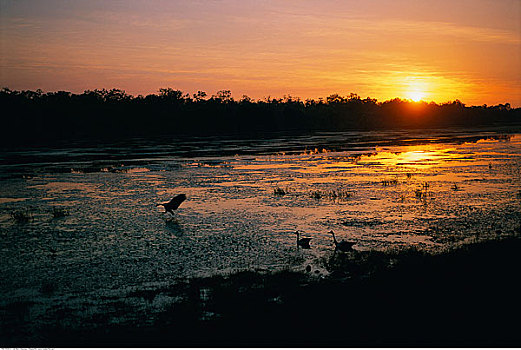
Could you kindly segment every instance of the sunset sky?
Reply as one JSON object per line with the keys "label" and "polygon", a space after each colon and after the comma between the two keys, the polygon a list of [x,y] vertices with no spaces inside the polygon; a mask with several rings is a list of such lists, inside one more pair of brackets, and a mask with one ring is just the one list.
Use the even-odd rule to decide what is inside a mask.
{"label": "sunset sky", "polygon": [[302,0],[256,1],[250,0],[176,1],[20,0],[14,1],[0,0],[0,86],[15,89],[65,90],[80,93],[87,89],[104,88],[121,88],[134,95],[154,93],[161,87],[172,87],[190,93],[202,90],[210,95],[221,89],[229,89],[237,99],[246,94],[253,98],[280,97],[288,94],[302,99],[325,97],[335,92],[345,96],[352,92],[381,101],[396,97],[441,102],[458,99],[469,105],[508,103],[521,108],[521,0],[422,0],[312,1]]}

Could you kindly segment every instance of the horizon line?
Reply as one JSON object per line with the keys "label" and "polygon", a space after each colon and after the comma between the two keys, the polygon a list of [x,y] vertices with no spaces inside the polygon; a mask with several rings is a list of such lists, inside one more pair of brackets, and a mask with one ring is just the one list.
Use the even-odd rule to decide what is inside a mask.
{"label": "horizon line", "polygon": [[[504,106],[508,105],[513,109],[519,109],[521,106],[514,106],[511,102],[507,101],[493,105],[490,105],[485,103],[477,105],[467,105],[465,102],[458,98],[441,102],[432,100],[422,99],[416,101],[412,99],[398,96],[389,99],[381,100],[368,96],[364,98],[360,95],[354,92],[349,92],[346,96],[337,92],[331,93],[327,96],[314,98],[311,97],[303,98],[289,94],[285,94],[281,97],[272,97],[272,95],[263,96],[262,98],[253,98],[246,94],[237,94],[241,96],[239,97],[230,90],[226,89],[221,89],[210,95],[205,95],[201,100],[206,101],[220,98],[216,95],[221,92],[229,92],[231,100],[239,102],[246,98],[253,102],[276,101],[288,102],[292,101],[305,103],[306,101],[321,102],[327,103],[327,98],[335,96],[348,100],[354,99],[365,100],[373,100],[377,103],[383,103],[398,100],[411,103],[424,104],[434,104],[438,105],[449,104],[456,102],[460,103],[466,107],[478,107]],[[152,92],[147,94],[137,94],[129,93],[124,89],[115,87],[111,88],[104,88],[86,89],[81,92],[77,92],[64,90],[44,90],[40,88],[34,89],[23,89],[19,90],[10,88],[6,86],[2,86],[0,91],[21,92],[32,92],[44,94],[64,92],[76,95],[84,94],[89,92],[104,91],[108,92],[113,91],[119,91],[132,98],[146,97],[151,95],[160,96],[162,90],[178,91],[182,93],[181,99],[195,99],[196,93],[185,92],[183,90],[171,87],[159,87],[156,92]],[[197,90],[197,93],[201,92],[206,94],[205,90]]]}

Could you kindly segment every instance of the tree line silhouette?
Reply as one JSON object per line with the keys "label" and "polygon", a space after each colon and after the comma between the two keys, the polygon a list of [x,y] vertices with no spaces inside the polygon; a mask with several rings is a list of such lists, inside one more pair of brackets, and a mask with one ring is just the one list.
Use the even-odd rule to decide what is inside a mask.
{"label": "tree line silhouette", "polygon": [[377,130],[399,128],[433,128],[459,126],[521,125],[521,108],[511,108],[509,103],[492,106],[467,106],[458,100],[442,104],[410,101],[397,98],[381,102],[371,98],[363,99],[353,92],[348,96],[333,94],[326,98],[303,100],[289,96],[254,100],[245,95],[239,99],[234,99],[230,90],[221,90],[209,97],[203,90],[191,95],[172,88],[162,88],[155,94],[133,96],[120,89],[107,89],[86,90],[81,95],[65,91],[49,92],[25,90],[17,92],[4,87],[0,92],[0,102],[3,110],[1,140],[3,145],[15,145],[95,138],[111,140],[128,137],[143,137],[169,135],[238,135],[251,136],[257,133],[272,132],[301,132],[359,130]]}

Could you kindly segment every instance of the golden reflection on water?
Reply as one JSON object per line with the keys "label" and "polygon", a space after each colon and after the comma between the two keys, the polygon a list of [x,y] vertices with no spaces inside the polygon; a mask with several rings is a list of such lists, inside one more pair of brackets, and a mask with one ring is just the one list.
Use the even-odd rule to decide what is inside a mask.
{"label": "golden reflection on water", "polygon": [[[276,187],[285,189],[286,195],[278,198],[274,197],[274,202],[284,202],[283,206],[275,208],[257,207],[250,210],[277,213],[279,209],[286,216],[285,225],[287,229],[295,225],[311,232],[318,232],[325,222],[336,222],[338,234],[354,235],[372,242],[381,241],[380,234],[387,240],[411,244],[418,242],[429,243],[430,236],[418,233],[426,228],[417,222],[442,218],[455,220],[460,207],[484,208],[499,200],[509,201],[510,178],[504,173],[508,168],[503,161],[506,155],[519,156],[519,143],[488,139],[481,142],[471,142],[458,144],[434,143],[370,148],[364,153],[327,151],[304,155],[300,154],[259,157],[250,162],[239,162],[232,164],[234,169],[258,178],[258,184],[265,184],[267,194],[273,194]],[[229,182],[219,184],[224,187],[244,185],[243,181],[234,181],[231,177]],[[330,193],[340,193],[349,192],[350,196],[341,200],[336,197],[331,198]],[[354,219],[363,222],[352,227],[349,220]],[[381,223],[377,225],[364,224],[374,219]]]}
{"label": "golden reflection on water", "polygon": [[355,155],[347,155],[346,152],[321,153],[305,159],[299,156],[287,156],[283,159],[256,159],[256,162],[235,164],[234,169],[252,172],[260,172],[268,170],[287,170],[309,175],[332,174],[346,172],[354,173],[381,172],[383,168],[389,169],[393,168],[398,169],[404,166],[406,171],[430,171],[430,168],[447,166],[454,167],[465,165],[470,162],[474,165],[486,164],[486,162],[474,159],[472,152],[463,152],[455,147],[446,147],[446,145],[415,145],[411,146],[398,146],[390,148],[377,147],[374,152]]}
{"label": "golden reflection on water", "polygon": [[[377,150],[377,153],[369,158],[374,162],[376,161],[385,166],[412,166],[420,169],[424,169],[436,166],[446,165],[447,162],[453,162],[457,160],[466,160],[470,159],[470,155],[458,153],[456,148],[440,148],[440,146],[428,145],[419,145],[417,146],[408,146],[396,148],[392,151],[384,150]],[[453,167],[458,164],[452,163]]]}

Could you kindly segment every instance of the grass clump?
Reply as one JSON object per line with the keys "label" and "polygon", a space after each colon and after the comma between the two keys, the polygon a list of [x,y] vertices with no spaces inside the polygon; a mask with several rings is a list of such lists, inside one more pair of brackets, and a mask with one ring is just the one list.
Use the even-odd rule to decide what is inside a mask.
{"label": "grass clump", "polygon": [[324,198],[331,199],[329,200],[343,199],[350,198],[352,193],[346,190],[336,190],[322,191],[316,190],[318,191],[312,191],[310,195],[311,198],[318,200]]}
{"label": "grass clump", "polygon": [[398,180],[396,179],[393,179],[389,180],[382,180],[381,182],[384,187],[390,186],[392,185],[396,185],[398,184]]}
{"label": "grass clump", "polygon": [[341,190],[335,191],[336,190],[332,190],[328,192],[327,193],[327,197],[333,199],[338,199],[336,198],[343,199],[352,197],[350,192],[345,190]]}
{"label": "grass clump", "polygon": [[58,218],[62,218],[70,215],[70,214],[67,209],[61,208],[53,207],[52,214],[54,219]]}
{"label": "grass clump", "polygon": [[22,210],[17,210],[10,213],[11,217],[16,223],[21,224],[27,223],[32,220],[32,216],[30,214],[28,209],[20,209]]}
{"label": "grass clump", "polygon": [[423,191],[423,189],[421,188],[419,188],[415,190],[415,194],[416,198],[422,200],[420,199],[425,199],[427,193]]}
{"label": "grass clump", "polygon": [[418,188],[414,190],[417,199],[422,200],[426,200],[428,195],[428,188],[430,187],[429,183],[425,182]]}
{"label": "grass clump", "polygon": [[286,195],[288,191],[283,189],[282,188],[277,186],[273,191],[273,194],[277,196],[282,196]]}

